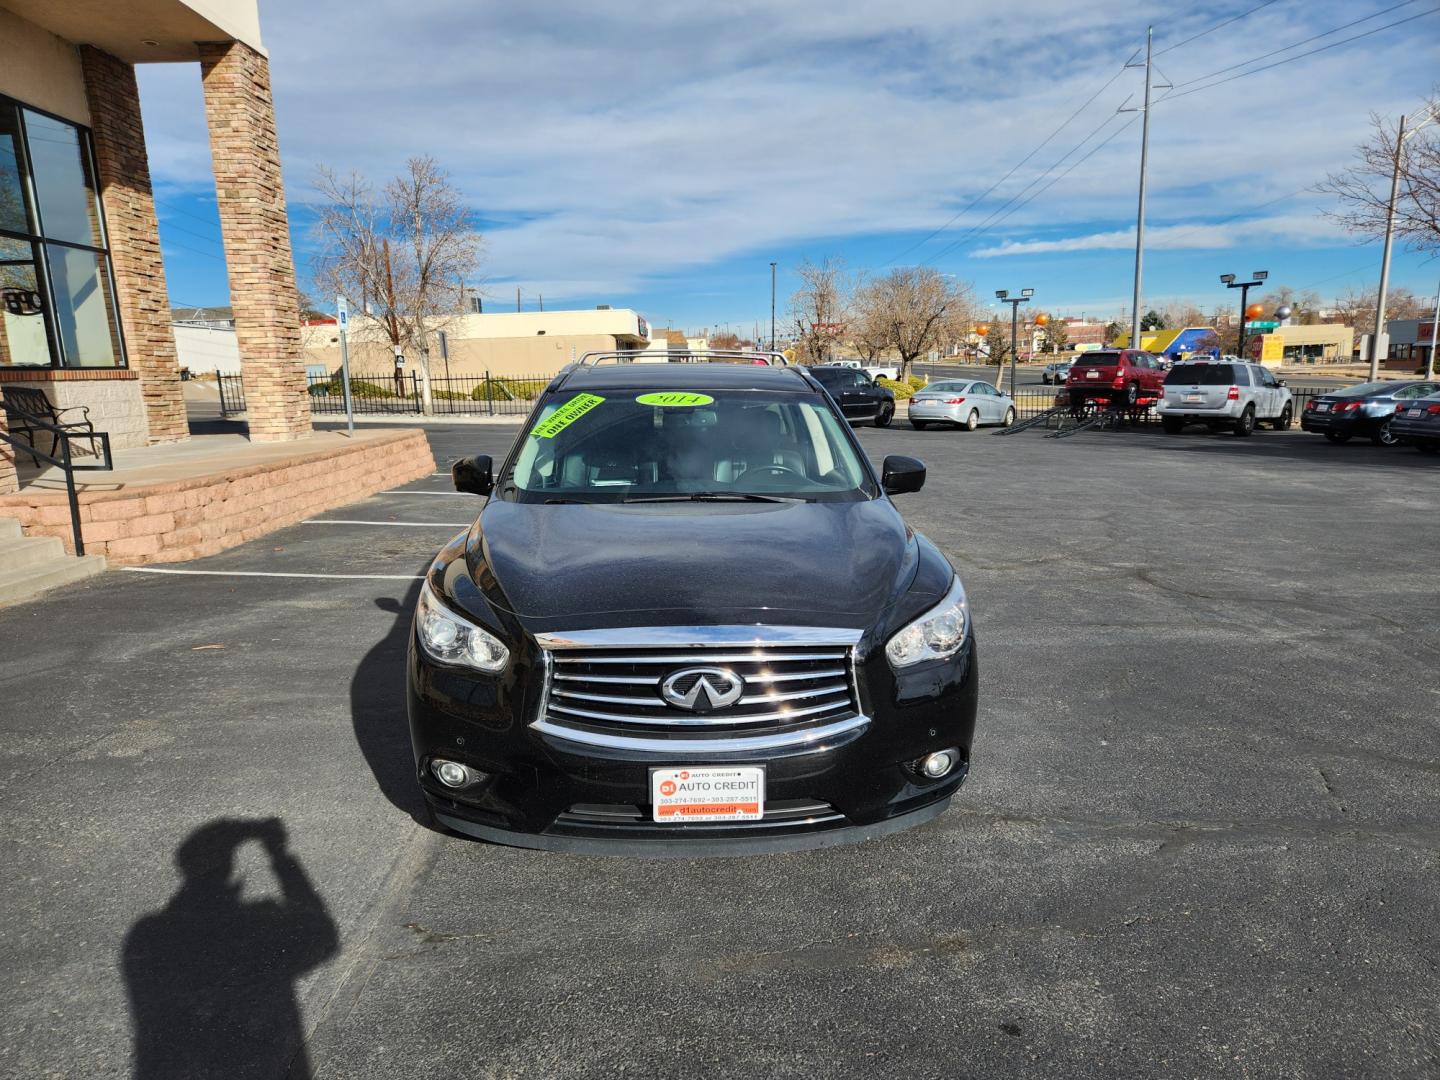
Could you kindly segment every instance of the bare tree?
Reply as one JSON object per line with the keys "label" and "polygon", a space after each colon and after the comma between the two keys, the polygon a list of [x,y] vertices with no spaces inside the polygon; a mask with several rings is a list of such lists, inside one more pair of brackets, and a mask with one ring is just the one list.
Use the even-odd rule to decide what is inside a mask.
{"label": "bare tree", "polygon": [[1068,326],[1064,320],[1053,316],[1044,329],[1045,343],[1052,353],[1058,353],[1065,350],[1068,346]]}
{"label": "bare tree", "polygon": [[1003,329],[998,322],[990,325],[984,338],[984,345],[988,352],[986,363],[995,366],[996,370],[995,381],[998,386],[1002,375],[1004,366],[1008,360],[1011,342],[1008,330]]}
{"label": "bare tree", "polygon": [[845,334],[850,316],[854,285],[841,258],[830,256],[817,265],[806,259],[795,270],[802,284],[790,297],[790,314],[795,327],[797,347],[802,363],[818,364],[826,361],[836,345]]}
{"label": "bare tree", "polygon": [[[1333,305],[1334,321],[1360,329],[1374,328],[1377,311],[1377,288],[1372,286],[1361,291],[1351,286],[1343,296],[1337,297]],[[1399,287],[1389,290],[1387,298],[1387,320],[1419,319],[1428,316],[1433,310],[1429,301],[1418,297],[1410,289]]]}
{"label": "bare tree", "polygon": [[[1372,112],[1370,136],[1356,148],[1354,164],[1337,173],[1331,173],[1315,190],[1337,197],[1340,206],[1324,212],[1349,231],[1371,238],[1383,237],[1386,228],[1391,180],[1397,164],[1397,125]],[[1414,130],[1398,148],[1399,175],[1394,234],[1418,252],[1440,252],[1440,124]],[[1440,116],[1440,91],[1435,91],[1427,101],[1421,115]]]}
{"label": "bare tree", "polygon": [[404,172],[388,182],[378,194],[367,179],[354,171],[342,177],[326,167],[317,171],[316,186],[324,201],[316,227],[321,250],[315,261],[314,280],[328,293],[343,296],[373,317],[373,322],[358,320],[356,330],[372,330],[400,356],[407,352],[416,355],[426,413],[432,411],[428,348],[429,336],[461,313],[462,283],[474,277],[483,245],[466,204],[445,173],[430,156],[409,159]]}
{"label": "bare tree", "polygon": [[967,283],[954,282],[928,266],[895,269],[867,283],[857,296],[858,322],[883,335],[882,340],[897,353],[901,362],[901,380],[909,378],[914,360],[953,337],[956,327],[969,322],[974,311],[973,288]]}

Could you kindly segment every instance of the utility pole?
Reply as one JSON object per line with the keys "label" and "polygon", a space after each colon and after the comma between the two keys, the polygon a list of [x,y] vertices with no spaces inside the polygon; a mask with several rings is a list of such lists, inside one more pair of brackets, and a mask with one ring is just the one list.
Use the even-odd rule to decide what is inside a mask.
{"label": "utility pole", "polygon": [[1152,84],[1152,66],[1153,27],[1147,27],[1144,102],[1142,112],[1142,139],[1138,193],[1137,226],[1130,347],[1137,350],[1140,346],[1140,334],[1145,213],[1148,164],[1148,142]]}
{"label": "utility pole", "polygon": [[543,300],[543,294],[538,294],[538,310],[542,312],[544,311]]}
{"label": "utility pole", "polygon": [[1440,333],[1440,285],[1437,285],[1436,307],[1432,325],[1429,352],[1427,360],[1426,379],[1435,379],[1437,337]]}
{"label": "utility pole", "polygon": [[522,310],[521,303],[521,288],[517,285],[516,292],[516,309],[517,313]]}
{"label": "utility pole", "polygon": [[1385,329],[1385,313],[1399,182],[1405,132],[1406,116],[1402,115],[1398,124],[1391,184],[1383,246],[1381,273],[1378,295],[1375,327],[1370,342],[1370,382],[1378,379],[1381,336]]}
{"label": "utility pole", "polygon": [[777,265],[775,261],[770,261],[771,275],[771,318],[769,348],[772,353],[776,347],[776,332],[775,328],[776,318],[776,269]]}

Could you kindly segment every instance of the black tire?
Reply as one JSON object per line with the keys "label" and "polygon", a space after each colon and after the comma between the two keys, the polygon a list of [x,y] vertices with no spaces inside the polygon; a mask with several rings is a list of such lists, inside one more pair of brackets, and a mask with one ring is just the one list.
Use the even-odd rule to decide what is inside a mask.
{"label": "black tire", "polygon": [[915,430],[925,430],[929,425],[927,421],[911,420],[910,423]]}
{"label": "black tire", "polygon": [[1178,417],[1164,416],[1162,419],[1162,426],[1164,431],[1168,434],[1174,435],[1179,434],[1183,431],[1185,424],[1184,420]]}
{"label": "black tire", "polygon": [[1238,437],[1248,437],[1253,433],[1255,426],[1255,412],[1253,406],[1246,406],[1241,416],[1234,422],[1233,434]]}
{"label": "black tire", "polygon": [[1013,426],[1016,420],[1016,413],[1013,407],[1007,410],[1002,426],[1008,428]]}
{"label": "black tire", "polygon": [[1127,385],[1125,395],[1125,404],[1127,409],[1132,410],[1137,406],[1139,395],[1139,388],[1137,383],[1131,383]]}
{"label": "black tire", "polygon": [[1293,405],[1287,402],[1282,411],[1281,415],[1273,423],[1274,430],[1281,431],[1287,430],[1292,426],[1293,420]]}
{"label": "black tire", "polygon": [[1390,419],[1386,419],[1384,423],[1374,430],[1370,436],[1371,443],[1376,446],[1396,446],[1399,442],[1398,437],[1393,434],[1390,427]]}
{"label": "black tire", "polygon": [[885,428],[889,426],[893,418],[895,410],[895,406],[891,401],[882,403],[874,421],[874,426],[878,428]]}
{"label": "black tire", "polygon": [[1348,433],[1324,432],[1325,438],[1332,443],[1341,444],[1348,442],[1352,436]]}
{"label": "black tire", "polygon": [[979,417],[978,410],[972,410],[963,425],[966,430],[972,432],[978,428],[979,424]]}

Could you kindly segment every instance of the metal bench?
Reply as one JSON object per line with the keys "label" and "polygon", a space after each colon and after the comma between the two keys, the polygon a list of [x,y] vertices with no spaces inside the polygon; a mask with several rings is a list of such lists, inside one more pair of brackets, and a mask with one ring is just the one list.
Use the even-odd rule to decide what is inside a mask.
{"label": "metal bench", "polygon": [[[52,441],[48,456],[53,458],[60,444],[62,431],[74,438],[90,440],[92,455],[101,456],[97,441],[99,437],[89,416],[88,406],[56,407],[40,389],[14,386],[4,387],[0,403],[6,415],[9,432],[23,436],[30,442],[32,462],[40,465],[36,442],[37,435],[50,434]],[[80,419],[64,420],[64,414],[81,413]]]}

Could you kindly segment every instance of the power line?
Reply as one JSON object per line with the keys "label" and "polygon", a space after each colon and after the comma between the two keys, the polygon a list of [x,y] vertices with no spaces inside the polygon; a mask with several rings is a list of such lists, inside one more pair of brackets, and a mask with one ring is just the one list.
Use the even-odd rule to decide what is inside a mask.
{"label": "power line", "polygon": [[[1404,19],[1398,20],[1336,42],[1266,65],[1236,74],[1192,89],[1166,95],[1159,100],[1162,101],[1174,100],[1198,92],[1211,89],[1217,86],[1268,70],[1294,61],[1299,60],[1384,31],[1416,20],[1440,11],[1440,5]],[[1194,82],[1201,81],[1212,76],[1204,76],[1181,85],[1190,85]],[[1329,36],[1327,34],[1322,34],[1317,37]],[[1235,66],[1246,66],[1243,64]],[[1408,0],[1409,3],[1415,0]],[[1246,63],[1253,63],[1253,60]],[[1317,40],[1313,38],[1307,40]]]}
{"label": "power line", "polygon": [[1105,91],[1124,74],[1127,65],[1122,65],[1118,71],[1063,122],[1004,175],[979,196],[924,238],[911,245],[881,265],[889,266],[940,234],[966,213],[973,209],[1005,182],[1047,145]]}
{"label": "power line", "polygon": [[218,227],[216,219],[199,215],[192,212],[167,199],[152,195],[155,202],[167,207],[175,212],[194,219],[213,227]]}
{"label": "power line", "polygon": [[1182,47],[1223,27],[1229,25],[1269,6],[1279,0],[1263,0],[1265,1],[1248,10],[1213,25],[1209,28],[1154,53],[1156,57]]}

